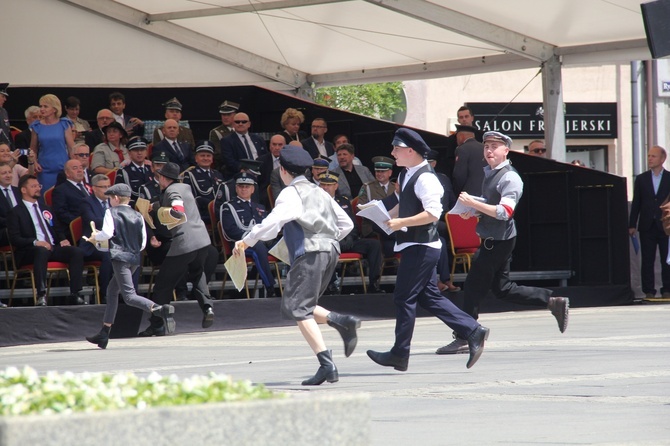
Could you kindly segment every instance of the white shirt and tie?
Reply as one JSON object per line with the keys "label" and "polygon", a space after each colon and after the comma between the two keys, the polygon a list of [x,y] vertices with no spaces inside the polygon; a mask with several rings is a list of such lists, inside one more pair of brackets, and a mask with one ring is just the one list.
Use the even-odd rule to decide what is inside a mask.
{"label": "white shirt and tie", "polygon": [[83,182],[79,182],[79,183],[73,181],[69,179],[66,181],[68,181],[80,190],[85,196],[89,196],[90,195],[86,187]]}
{"label": "white shirt and tie", "polygon": [[[39,207],[38,202],[32,203],[26,200],[22,200],[27,209],[32,220],[35,228],[36,234],[36,239],[39,241],[46,241],[53,245],[54,245],[54,241],[49,230],[47,228],[48,223],[45,219],[42,211]],[[52,220],[53,223],[53,217]]]}
{"label": "white shirt and tie", "polygon": [[248,158],[254,160],[258,158],[258,153],[255,146],[248,133],[243,134],[237,133],[244,146],[247,153]]}
{"label": "white shirt and tie", "polygon": [[12,208],[16,206],[17,204],[16,198],[10,185],[6,187],[2,187],[3,191],[3,193]]}

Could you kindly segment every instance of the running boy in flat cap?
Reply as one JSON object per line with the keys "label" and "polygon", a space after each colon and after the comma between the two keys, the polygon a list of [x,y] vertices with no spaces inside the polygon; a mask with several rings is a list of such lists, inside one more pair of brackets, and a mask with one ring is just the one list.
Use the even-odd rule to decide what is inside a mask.
{"label": "running boy in flat cap", "polygon": [[353,222],[334,200],[325,192],[305,178],[305,172],[313,165],[313,160],[304,149],[286,145],[280,152],[280,175],[286,186],[277,197],[273,211],[261,222],[253,227],[247,235],[235,244],[234,255],[244,255],[244,250],[262,240],[274,239],[282,228],[289,254],[291,266],[288,275],[281,306],[283,316],[296,321],[301,332],[318,358],[320,366],[314,376],[302,382],[303,385],[321,385],[324,381],[337,382],[339,378],[337,369],[332,359],[332,352],[326,348],[318,323],[327,323],[338,330],[343,339],[346,358],[352,354],[357,343],[356,329],[360,326],[360,320],[354,317],[331,312],[318,305],[319,298],[324,292],[333,274],[340,254],[338,241],[344,238],[353,228]]}
{"label": "running boy in flat cap", "polygon": [[441,199],[443,188],[426,159],[430,149],[417,132],[402,127],[395,134],[392,153],[398,167],[406,167],[399,176],[400,196],[392,195],[382,201],[393,215],[397,211],[398,217],[390,219],[386,225],[396,233],[396,252],[402,252],[402,258],[398,267],[394,300],[396,308],[395,344],[389,352],[367,351],[368,356],[375,362],[383,366],[393,367],[400,371],[406,371],[408,367],[410,348],[415,322],[417,304],[429,311],[467,340],[470,355],[466,368],[472,367],[482,354],[489,329],[481,326],[475,319],[459,309],[451,301],[441,294],[437,286],[436,266],[440,255],[441,244],[437,230],[437,221],[442,211]]}
{"label": "running boy in flat cap", "polygon": [[102,230],[93,232],[87,241],[93,243],[108,240],[114,274],[107,288],[107,304],[103,320],[103,326],[98,334],[85,338],[90,342],[103,349],[107,346],[111,327],[114,322],[118,305],[118,296],[120,292],[126,304],[139,308],[163,319],[166,329],[170,334],[175,328],[175,322],[173,318],[174,307],[168,304],[158,305],[150,300],[136,294],[132,277],[140,264],[140,253],[146,245],[146,235],[144,221],[140,213],[132,209],[129,205],[132,189],[126,184],[117,184],[107,189],[105,195],[110,196],[109,201],[112,208],[105,211]]}

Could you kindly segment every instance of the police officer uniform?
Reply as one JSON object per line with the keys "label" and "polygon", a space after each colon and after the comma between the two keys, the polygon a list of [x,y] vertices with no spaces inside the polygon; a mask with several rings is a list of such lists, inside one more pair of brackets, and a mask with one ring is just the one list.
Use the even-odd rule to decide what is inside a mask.
{"label": "police officer uniform", "polygon": [[[215,214],[218,218],[220,214],[221,206],[236,197],[235,187],[236,181],[236,177],[229,180],[219,183],[215,197]],[[257,179],[260,174],[259,170],[260,166],[260,162],[259,161],[248,159],[239,160],[242,172],[253,174]],[[251,198],[252,202],[256,203],[260,203],[260,194],[256,186]]]}
{"label": "police officer uniform", "polygon": [[[130,204],[132,208],[137,199],[140,195],[140,188],[147,183],[153,180],[153,174],[151,168],[147,165],[138,165],[132,162],[130,164],[120,169],[116,175],[115,184],[126,184],[130,186],[132,193]],[[140,137],[133,137],[126,146],[129,151],[136,150],[147,150],[147,143],[145,139]]]}
{"label": "police officer uniform", "polygon": [[[233,132],[233,128],[227,126],[222,123],[222,124],[216,127],[209,132],[208,140],[212,142],[214,146],[214,166],[220,166],[222,161],[221,156],[221,139]],[[219,106],[219,111],[220,115],[237,113],[239,109],[240,104],[226,100]]]}
{"label": "police officer uniform", "polygon": [[[215,199],[216,193],[219,188],[220,184],[224,182],[223,176],[220,171],[209,168],[207,169],[198,166],[185,170],[183,182],[191,187],[192,191],[197,203],[201,218],[206,223],[210,223],[210,219],[208,207],[209,203]],[[204,152],[214,154],[214,147],[211,141],[198,141],[195,152],[196,154]]]}
{"label": "police officer uniform", "polygon": [[[381,185],[376,179],[364,184],[359,194],[359,204],[364,204],[374,200],[381,200],[395,193],[395,183],[390,180],[386,186]],[[389,235],[384,231],[369,220],[364,218],[362,222],[362,226],[361,230],[363,237],[368,237],[376,233],[380,239],[384,248],[384,253],[385,257],[393,257],[393,247],[395,243],[395,237],[393,234]],[[374,170],[377,171],[391,170],[394,165],[394,160],[390,158],[382,156],[378,156],[371,159],[374,164]]]}
{"label": "police officer uniform", "polygon": [[[252,201],[246,201],[236,197],[226,203],[221,207],[220,218],[225,238],[232,242],[240,240],[258,223],[259,223],[265,218],[267,214],[264,206]],[[258,270],[263,283],[266,289],[267,297],[274,297],[274,287],[275,281],[271,272],[268,260],[268,247],[264,241],[246,249],[246,252],[251,255]],[[243,184],[256,185],[255,175],[244,172],[235,175],[235,184]],[[271,246],[272,241],[268,242]]]}

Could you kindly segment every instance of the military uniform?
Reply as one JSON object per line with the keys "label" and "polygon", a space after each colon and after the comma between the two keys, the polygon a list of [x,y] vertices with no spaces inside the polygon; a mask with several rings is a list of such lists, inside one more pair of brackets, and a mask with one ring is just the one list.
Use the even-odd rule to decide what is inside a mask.
{"label": "military uniform", "polygon": [[[236,197],[223,205],[220,212],[220,219],[224,233],[224,237],[232,242],[240,240],[258,223],[259,223],[266,217],[267,213],[263,205]],[[258,270],[269,297],[274,295],[274,285],[275,281],[272,275],[268,259],[268,248],[265,241],[248,248],[246,252],[251,255]],[[253,176],[244,172],[236,176],[236,184],[255,184],[255,180],[251,178]],[[272,241],[268,242],[271,246]]]}
{"label": "military uniform", "polygon": [[[7,110],[0,106],[0,143],[4,143],[8,144],[11,150],[14,150],[14,142],[11,135],[11,128]],[[5,98],[9,96],[7,92],[8,83],[0,84],[0,94],[5,96]]]}
{"label": "military uniform", "polygon": [[144,185],[150,182],[153,182],[153,175],[151,169],[148,165],[137,166],[134,162],[118,170],[115,181],[115,185],[121,183],[129,185],[131,187],[132,193],[130,204],[132,208],[137,199],[140,195],[140,188]]}
{"label": "military uniform", "polygon": [[[233,128],[229,127],[222,123],[222,124],[216,127],[209,132],[208,140],[212,142],[214,146],[214,166],[221,166],[222,161],[221,152],[221,140],[226,136],[233,132]],[[232,115],[239,110],[239,104],[231,101],[225,100],[219,105],[219,114]]]}
{"label": "military uniform", "polygon": [[206,223],[210,223],[210,218],[208,208],[209,203],[215,199],[217,192],[224,181],[223,176],[219,171],[211,169],[206,170],[200,167],[196,167],[185,172],[183,182],[191,187],[194,196],[196,200],[201,217]]}

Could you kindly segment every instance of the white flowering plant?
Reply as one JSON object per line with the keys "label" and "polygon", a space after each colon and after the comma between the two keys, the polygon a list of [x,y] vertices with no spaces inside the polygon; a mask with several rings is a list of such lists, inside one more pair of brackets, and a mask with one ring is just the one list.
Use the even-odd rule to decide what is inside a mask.
{"label": "white flowering plant", "polygon": [[116,374],[98,373],[47,372],[41,376],[31,367],[26,366],[21,370],[15,367],[9,367],[0,372],[0,415],[53,414],[59,413],[88,412],[122,409],[144,409],[149,407],[168,406],[278,398],[285,396],[271,391],[261,385],[255,385],[248,381],[233,381],[229,376],[212,373],[206,376],[195,376],[181,380],[175,375],[163,377],[153,371],[145,378],[139,377],[132,373],[120,373]]}

